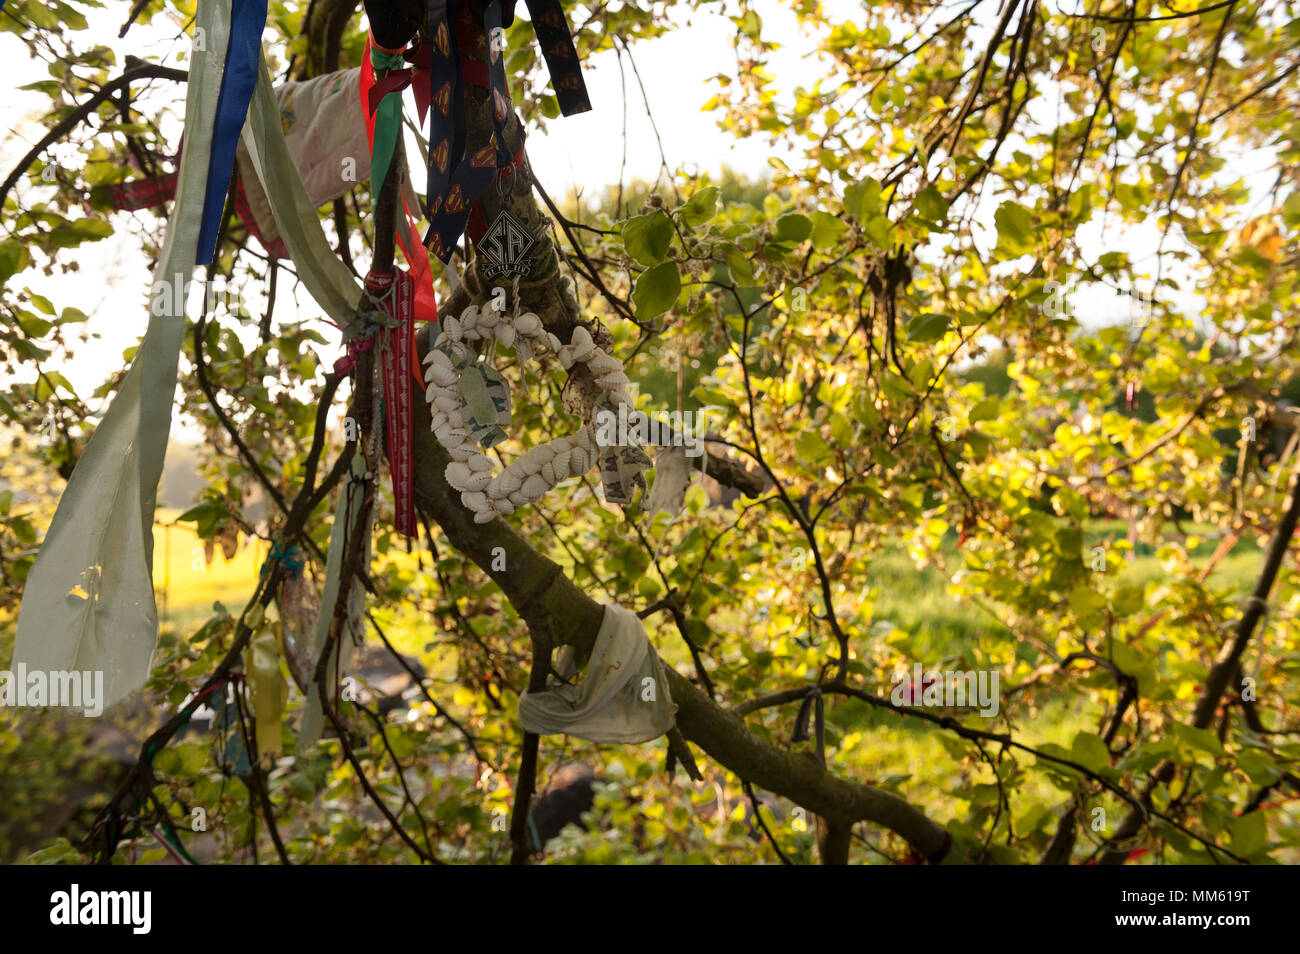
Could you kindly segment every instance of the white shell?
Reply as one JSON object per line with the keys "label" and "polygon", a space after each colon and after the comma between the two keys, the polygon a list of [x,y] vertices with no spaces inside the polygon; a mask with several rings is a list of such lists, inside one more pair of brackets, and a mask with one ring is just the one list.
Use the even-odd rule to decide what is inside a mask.
{"label": "white shell", "polygon": [[569,471],[572,476],[579,476],[586,473],[590,467],[592,458],[590,454],[584,449],[579,447],[574,449],[571,453]]}
{"label": "white shell", "polygon": [[496,518],[497,513],[491,510],[486,510],[484,511],[476,511],[474,517],[474,522],[480,524],[484,524]]}
{"label": "white shell", "polygon": [[465,492],[461,494],[462,503],[469,509],[476,511],[481,511],[487,509],[488,503],[486,496],[481,492]]}
{"label": "white shell", "polygon": [[508,500],[517,507],[526,505],[530,502],[524,493],[522,487],[515,491],[508,496]]}
{"label": "white shell", "polygon": [[496,330],[496,337],[504,346],[509,347],[513,346],[516,338],[516,330],[512,324],[502,323]]}
{"label": "white shell", "polygon": [[477,472],[481,472],[485,471],[490,472],[493,468],[493,464],[490,458],[483,454],[476,454],[469,462],[470,468]]}
{"label": "white shell", "polygon": [[456,489],[462,491],[470,489],[467,485],[471,477],[471,472],[467,462],[453,461],[446,466],[445,475],[449,484]]}
{"label": "white shell", "polygon": [[527,477],[538,473],[546,458],[539,452],[542,448],[532,448],[511,465],[523,476]]}
{"label": "white shell", "polygon": [[433,404],[439,410],[445,413],[449,413],[458,409],[460,404],[457,398],[444,394],[439,394],[434,397]]}
{"label": "white shell", "polygon": [[601,386],[608,389],[612,389],[620,387],[624,387],[630,383],[626,375],[621,370],[609,373],[597,379],[597,383]]}
{"label": "white shell", "polygon": [[561,347],[561,343],[558,337],[554,333],[547,332],[546,336],[548,344],[552,351],[558,353]]}
{"label": "white shell", "polygon": [[530,312],[521,315],[516,318],[514,322],[515,327],[521,333],[533,337],[539,335],[542,331],[543,326],[539,316]]}
{"label": "white shell", "polygon": [[509,497],[519,490],[522,485],[523,479],[517,471],[513,469],[507,469],[500,475],[500,488],[502,497]]}
{"label": "white shell", "polygon": [[554,486],[558,481],[554,465],[553,460],[544,463],[539,473],[548,486]]}
{"label": "white shell", "polygon": [[547,483],[540,474],[534,474],[525,481],[521,489],[521,493],[531,502],[538,500],[550,489]]}
{"label": "white shell", "polygon": [[570,474],[569,469],[571,465],[572,451],[567,448],[557,453],[552,463],[552,467],[556,478],[554,482],[557,483],[567,478]]}
{"label": "white shell", "polygon": [[563,369],[567,371],[571,368],[574,362],[572,349],[567,345],[561,347],[557,353],[558,359]]}
{"label": "white shell", "polygon": [[508,515],[514,513],[515,507],[508,499],[497,499],[493,501],[496,510],[501,514]]}
{"label": "white shell", "polygon": [[596,349],[589,332],[583,326],[578,326],[574,330],[570,344],[573,352],[574,361],[585,362]]}
{"label": "white shell", "polygon": [[[492,477],[491,473],[479,471],[471,474],[464,487],[459,489],[474,491],[486,491]],[[474,458],[471,458],[471,464]]]}

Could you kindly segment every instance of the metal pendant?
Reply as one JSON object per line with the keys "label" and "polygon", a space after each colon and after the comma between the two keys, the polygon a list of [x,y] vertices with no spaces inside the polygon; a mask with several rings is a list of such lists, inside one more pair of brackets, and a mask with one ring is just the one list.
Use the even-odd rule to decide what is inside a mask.
{"label": "metal pendant", "polygon": [[481,259],[480,274],[486,279],[508,276],[529,277],[535,264],[528,254],[536,243],[536,238],[524,222],[507,207],[503,208],[479,241],[477,247]]}

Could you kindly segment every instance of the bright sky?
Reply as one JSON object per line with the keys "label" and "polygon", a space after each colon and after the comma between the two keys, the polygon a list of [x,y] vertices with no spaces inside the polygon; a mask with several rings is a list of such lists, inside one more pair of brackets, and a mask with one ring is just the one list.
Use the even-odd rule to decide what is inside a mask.
{"label": "bright sky", "polygon": [[[715,115],[699,109],[717,90],[715,74],[736,72],[732,41],[735,28],[727,18],[711,13],[691,13],[688,24],[658,40],[636,44],[633,50],[670,168],[716,172],[725,165],[749,175],[763,175],[774,152],[765,139],[734,139],[717,128]],[[30,271],[20,279],[61,307],[75,305],[92,316],[87,328],[100,338],[77,352],[62,370],[82,395],[88,395],[110,369],[122,366],[122,351],[136,343],[147,322],[148,263],[129,239],[88,244],[79,249],[79,274],[49,277]],[[529,156],[538,177],[556,199],[579,188],[589,195],[617,181],[624,156],[622,137],[624,96],[617,55],[611,51],[591,57],[584,72],[594,107],[591,113],[550,121],[545,132],[529,139]],[[785,45],[772,56],[769,68],[787,90],[812,83],[825,75],[825,65],[808,54],[812,42],[799,30],[794,16],[780,0],[761,0],[756,5],[764,20],[765,35],[782,37]],[[125,5],[115,4],[90,20],[96,36],[112,38],[120,65],[127,53],[157,58],[184,67],[176,28],[133,28],[125,40],[115,40]],[[659,146],[634,74],[625,62],[627,99],[626,179],[654,179],[660,168]],[[0,167],[7,170],[42,132],[36,120],[47,99],[38,93],[15,92],[0,101],[0,117],[11,132],[0,146]],[[47,77],[43,63],[28,58],[25,44],[11,34],[0,34],[0,79],[8,90]],[[1085,324],[1104,324],[1125,319],[1130,303],[1113,292],[1093,288],[1075,300]],[[1095,224],[1097,250],[1124,248],[1149,254],[1154,247],[1154,226],[1123,237],[1101,233]],[[175,103],[176,115],[164,128],[179,131],[183,89],[159,82],[159,96]],[[860,4],[844,0],[825,4],[837,18],[861,22]],[[287,282],[282,282],[276,314],[290,319],[295,312]],[[300,289],[297,298],[301,313],[310,317],[321,313]],[[1180,304],[1197,312],[1199,301],[1190,293]],[[262,308],[254,289],[247,297],[254,314]],[[993,202],[976,219],[991,226]],[[323,323],[319,329],[334,341],[333,329]],[[138,218],[122,229],[139,231]],[[422,174],[416,169],[416,187],[422,189]]]}
{"label": "bright sky", "polygon": [[[736,140],[718,130],[714,114],[699,109],[718,90],[713,75],[737,72],[732,48],[733,24],[721,15],[696,13],[665,38],[632,47],[670,168],[717,172],[725,165],[755,177],[767,171],[771,147],[759,140]],[[75,305],[92,316],[87,328],[101,337],[60,368],[84,397],[92,391],[143,333],[147,318],[148,263],[129,240],[85,244],[77,253],[81,272],[70,278],[27,271],[20,279],[60,307]],[[617,181],[624,156],[622,137],[624,99],[617,55],[611,51],[591,57],[584,71],[593,106],[591,113],[550,121],[545,132],[529,139],[529,156],[535,172],[553,197],[568,196],[576,189],[591,194]],[[40,93],[16,91],[18,86],[48,78],[43,62],[28,58],[26,45],[11,34],[0,34],[0,82],[14,93],[0,101],[0,118],[9,134],[0,146],[0,166],[7,170],[43,132],[37,121],[49,101]],[[627,93],[626,179],[654,179],[660,168],[659,145],[636,78],[625,58]],[[160,57],[169,64],[185,67],[175,29],[133,27],[124,40],[115,39],[123,16],[121,4],[90,18],[89,22],[98,37],[110,37],[121,65],[126,55]],[[794,15],[778,2],[766,2],[759,6],[766,23],[789,42],[772,57],[771,69],[790,85],[815,82],[824,72],[807,54],[811,41],[800,35]],[[160,81],[160,96],[175,102],[176,118],[162,128],[179,130],[184,91]],[[294,310],[282,282],[276,313],[290,319]],[[850,17],[858,5],[839,0],[828,5]],[[320,314],[303,292],[298,294],[304,315]],[[422,173],[415,169],[416,188],[423,189]]]}

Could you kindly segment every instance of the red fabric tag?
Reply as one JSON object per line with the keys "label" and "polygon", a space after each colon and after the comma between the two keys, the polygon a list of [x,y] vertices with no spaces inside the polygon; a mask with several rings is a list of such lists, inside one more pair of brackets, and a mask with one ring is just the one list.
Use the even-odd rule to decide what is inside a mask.
{"label": "red fabric tag", "polygon": [[135,211],[165,204],[173,198],[178,179],[178,172],[173,172],[162,176],[115,184],[105,187],[105,194],[116,210]]}
{"label": "red fabric tag", "polygon": [[409,273],[400,269],[393,275],[370,273],[366,280],[366,287],[378,297],[391,289],[391,293],[382,299],[384,311],[388,317],[398,319],[397,327],[385,330],[381,366],[383,387],[386,448],[393,485],[396,530],[409,538],[417,536],[414,506],[413,430],[414,426],[413,378],[415,284]]}

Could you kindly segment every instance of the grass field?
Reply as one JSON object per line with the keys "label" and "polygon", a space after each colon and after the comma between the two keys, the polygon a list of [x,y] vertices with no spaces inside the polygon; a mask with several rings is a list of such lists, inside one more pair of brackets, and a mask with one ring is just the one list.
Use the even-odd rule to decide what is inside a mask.
{"label": "grass field", "polygon": [[269,549],[263,541],[245,538],[232,558],[226,561],[219,546],[215,547],[211,564],[205,561],[203,541],[196,536],[193,524],[176,524],[175,519],[182,511],[159,509],[154,529],[154,558],[153,581],[161,625],[169,624],[182,633],[211,615],[214,602],[219,601],[233,612],[238,612],[254,592],[260,567]]}
{"label": "grass field", "polygon": [[[870,711],[861,703],[840,700],[832,704],[837,713],[831,721],[854,724],[841,734],[840,769],[863,780],[893,779],[902,794],[923,797],[936,804],[939,815],[964,813],[965,804],[949,794],[963,769],[953,761],[940,739],[942,731],[928,724]],[[866,582],[876,591],[874,618],[922,638],[915,642],[931,656],[956,655],[977,644],[1005,642],[1008,636],[997,621],[976,607],[958,602],[949,592],[945,573],[936,567],[918,568],[902,542],[875,555]],[[237,614],[252,594],[268,547],[261,541],[249,541],[228,561],[217,547],[210,565],[204,558],[204,548],[189,525],[175,525],[176,512],[159,512],[160,524],[155,530],[155,581],[160,618],[184,634],[209,616],[216,600]],[[1047,695],[1032,716],[1011,727],[1020,740],[1032,745],[1051,742],[1069,747],[1076,732],[1095,731],[1103,710],[1081,697]],[[429,623],[413,610],[394,610],[379,616],[390,638],[400,650],[425,658],[432,671],[454,677],[445,660],[431,659],[423,651]],[[1208,580],[1213,585],[1247,593],[1263,558],[1253,538],[1240,540]],[[1125,582],[1139,584],[1167,577],[1153,545],[1137,543],[1120,578]],[[1085,536],[1085,548],[1125,538],[1128,526],[1121,521],[1095,521]],[[1021,792],[1049,805],[1067,798],[1036,773],[1021,781]],[[1193,564],[1203,565],[1219,542],[1204,535],[1189,552]],[[951,571],[960,567],[960,555],[951,534],[942,544],[942,563]],[[1186,546],[1190,540],[1170,529],[1164,539]],[[992,781],[990,771],[978,767],[980,781]],[[671,662],[674,647],[664,647]],[[1000,721],[992,728],[1008,728]],[[876,687],[884,695],[889,687]]]}

